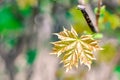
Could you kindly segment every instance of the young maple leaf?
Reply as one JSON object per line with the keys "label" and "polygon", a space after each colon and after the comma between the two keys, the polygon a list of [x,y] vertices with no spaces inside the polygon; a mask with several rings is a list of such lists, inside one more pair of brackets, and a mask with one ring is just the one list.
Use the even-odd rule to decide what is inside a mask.
{"label": "young maple leaf", "polygon": [[89,69],[91,68],[92,60],[95,60],[96,59],[93,53],[94,51],[99,50],[101,49],[99,45],[98,46],[98,41],[93,39],[92,36],[93,35],[81,35],[83,36],[79,37],[75,30],[71,27],[71,31],[67,30],[68,29],[63,28],[63,31],[59,33],[55,33],[55,35],[57,35],[60,40],[61,41],[52,42],[53,46],[54,44],[53,52],[50,54],[55,54],[59,57],[61,57],[61,62],[63,62],[65,69],[66,67],[66,71],[67,71],[71,69],[75,66],[77,69],[78,67],[79,61],[82,65],[83,64],[87,65]]}

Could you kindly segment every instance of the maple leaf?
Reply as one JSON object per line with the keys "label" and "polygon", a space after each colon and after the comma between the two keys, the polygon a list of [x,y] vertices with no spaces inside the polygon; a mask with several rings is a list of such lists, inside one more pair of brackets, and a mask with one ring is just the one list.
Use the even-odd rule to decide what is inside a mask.
{"label": "maple leaf", "polygon": [[95,60],[96,59],[93,53],[94,51],[99,50],[101,49],[99,45],[98,46],[98,41],[93,39],[92,35],[82,35],[81,37],[79,36],[78,35],[76,31],[71,27],[71,31],[68,30],[64,28],[62,29],[64,30],[59,33],[55,33],[55,35],[57,35],[60,40],[61,41],[52,42],[53,46],[54,44],[53,51],[51,54],[55,54],[59,57],[61,57],[61,62],[63,62],[64,66],[66,69],[67,72],[69,70],[72,69],[72,67],[74,67],[78,68],[79,62],[82,64],[83,64],[87,65],[89,69],[91,68],[92,60]]}

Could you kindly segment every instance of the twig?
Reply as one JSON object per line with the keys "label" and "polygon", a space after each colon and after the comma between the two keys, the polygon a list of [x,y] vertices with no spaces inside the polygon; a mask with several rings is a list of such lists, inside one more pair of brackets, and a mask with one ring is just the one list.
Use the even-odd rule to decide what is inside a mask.
{"label": "twig", "polygon": [[88,14],[85,9],[85,6],[81,5],[78,5],[78,9],[81,10],[82,13],[87,23],[92,31],[93,32],[95,32],[96,34],[97,31],[90,18]]}
{"label": "twig", "polygon": [[[0,55],[3,59],[5,61],[5,65],[7,70],[8,71],[10,80],[16,80],[14,79],[15,73],[15,67],[14,62],[16,58],[20,55],[22,51],[24,46],[25,40],[26,37],[22,36],[20,36],[20,38],[19,36],[16,44],[13,49],[11,49],[8,53],[4,52],[1,48],[0,51],[1,52]],[[1,46],[0,45],[0,47],[1,47]]]}
{"label": "twig", "polygon": [[102,0],[98,0],[98,9],[96,15],[96,25],[98,28],[99,24],[100,11]]}

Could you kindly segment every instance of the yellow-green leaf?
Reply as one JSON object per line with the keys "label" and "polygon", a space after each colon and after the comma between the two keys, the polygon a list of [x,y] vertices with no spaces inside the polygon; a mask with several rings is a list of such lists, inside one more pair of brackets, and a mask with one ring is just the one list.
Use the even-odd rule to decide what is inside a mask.
{"label": "yellow-green leaf", "polygon": [[77,32],[71,27],[71,30],[70,31],[64,28],[62,29],[64,30],[59,33],[55,33],[55,35],[57,35],[60,40],[61,41],[52,42],[52,43],[54,46],[52,54],[56,54],[57,56],[61,58],[61,62],[63,63],[65,68],[66,68],[66,71],[70,71],[68,70],[72,69],[72,67],[76,67],[77,68],[79,64],[79,63],[84,64],[90,69],[92,63],[93,62],[91,61],[96,59],[93,52],[97,50],[100,50],[101,49],[99,45],[98,46],[98,41],[94,39],[92,35],[86,35],[78,36]]}

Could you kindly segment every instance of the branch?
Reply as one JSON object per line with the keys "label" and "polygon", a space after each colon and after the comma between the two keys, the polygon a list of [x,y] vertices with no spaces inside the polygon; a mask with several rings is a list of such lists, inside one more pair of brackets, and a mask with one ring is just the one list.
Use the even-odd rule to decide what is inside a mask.
{"label": "branch", "polygon": [[16,58],[20,55],[24,47],[24,44],[26,40],[24,39],[27,39],[23,36],[20,36],[20,38],[19,36],[16,44],[13,49],[12,48],[9,52],[5,52],[3,48],[2,50],[2,45],[0,45],[0,53],[1,51],[0,55],[3,59],[5,61],[5,65],[7,70],[8,71],[10,80],[14,80],[15,71],[15,67],[14,62]]}
{"label": "branch", "polygon": [[100,11],[102,0],[98,0],[98,9],[96,15],[96,25],[98,28],[99,19],[100,15]]}
{"label": "branch", "polygon": [[86,21],[90,28],[92,32],[96,33],[97,31],[90,18],[88,14],[85,9],[85,6],[81,5],[78,5],[78,9],[81,10],[82,13]]}

